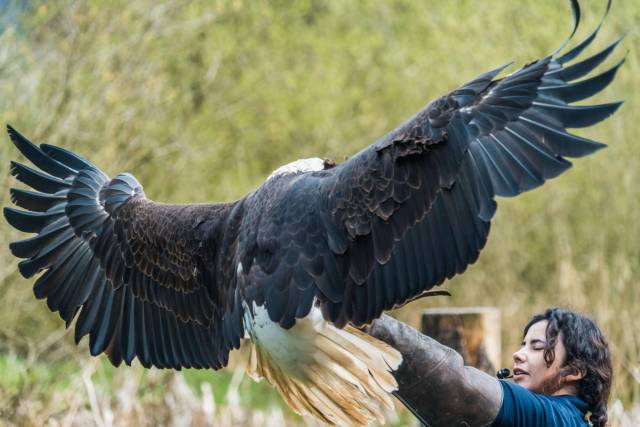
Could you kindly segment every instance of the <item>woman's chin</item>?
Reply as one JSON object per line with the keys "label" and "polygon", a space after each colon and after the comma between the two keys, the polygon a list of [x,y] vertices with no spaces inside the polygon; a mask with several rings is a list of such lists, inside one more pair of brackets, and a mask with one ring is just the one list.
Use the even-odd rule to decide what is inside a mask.
{"label": "woman's chin", "polygon": [[524,375],[517,375],[519,376],[514,376],[513,381],[514,383],[519,385],[523,387],[528,389],[528,382]]}

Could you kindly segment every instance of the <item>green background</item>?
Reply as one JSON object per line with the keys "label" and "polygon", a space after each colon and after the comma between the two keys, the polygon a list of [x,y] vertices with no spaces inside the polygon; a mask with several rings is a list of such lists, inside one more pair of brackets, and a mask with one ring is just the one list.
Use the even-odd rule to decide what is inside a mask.
{"label": "green background", "polygon": [[[485,71],[513,60],[511,71],[554,50],[571,31],[570,2],[554,0],[414,1],[168,1],[54,0],[18,9],[17,20],[4,22],[0,39],[0,122],[9,123],[35,141],[61,145],[92,160],[110,175],[125,171],[134,173],[151,199],[167,202],[226,201],[236,199],[259,186],[272,170],[295,159],[318,156],[342,161],[389,131],[430,101]],[[610,410],[620,421],[623,408],[640,412],[640,242],[639,53],[640,2],[617,0],[590,53],[594,53],[625,32],[627,37],[612,59],[598,69],[605,70],[626,53],[628,59],[611,86],[592,101],[626,100],[620,111],[608,121],[575,133],[607,143],[610,147],[576,163],[574,168],[544,187],[514,199],[501,199],[488,243],[477,263],[443,287],[454,295],[417,302],[394,314],[416,325],[422,307],[491,305],[502,309],[503,364],[510,367],[510,356],[519,344],[522,326],[531,315],[553,305],[567,306],[594,316],[609,338],[615,364],[615,383]],[[6,245],[24,236],[0,222],[0,424],[74,423],[78,425],[173,424],[190,419],[194,424],[231,425],[276,425],[300,423],[267,385],[240,379],[239,370],[186,372],[182,375],[135,367],[112,369],[104,357],[90,358],[85,340],[77,348],[60,320],[32,296],[31,281],[20,277]],[[9,206],[9,159],[20,158],[7,139],[0,146],[0,202]],[[605,1],[583,0],[583,22],[576,40],[580,40],[598,24]],[[410,417],[402,412],[395,424],[407,424]]]}

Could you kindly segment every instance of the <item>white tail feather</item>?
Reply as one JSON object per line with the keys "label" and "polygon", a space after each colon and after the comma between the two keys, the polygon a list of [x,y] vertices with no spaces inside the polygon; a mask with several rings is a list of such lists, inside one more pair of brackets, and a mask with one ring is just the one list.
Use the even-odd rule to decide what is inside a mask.
{"label": "white tail feather", "polygon": [[298,320],[295,326],[288,330],[283,329],[268,319],[268,315],[263,307],[254,307],[255,316],[249,320],[247,329],[251,337],[250,354],[246,373],[256,381],[264,378],[276,388],[293,410],[302,415],[311,415],[330,425],[351,426],[362,426],[374,421],[385,423],[385,413],[393,410],[393,399],[390,393],[398,388],[392,373],[403,362],[400,353],[386,344],[350,326],[340,330],[325,321],[318,310],[314,308],[308,317]]}

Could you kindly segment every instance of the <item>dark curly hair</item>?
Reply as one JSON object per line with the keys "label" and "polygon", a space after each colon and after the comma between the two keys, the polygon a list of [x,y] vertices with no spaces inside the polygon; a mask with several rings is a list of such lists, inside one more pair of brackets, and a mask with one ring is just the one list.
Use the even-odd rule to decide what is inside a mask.
{"label": "dark curly hair", "polygon": [[546,327],[546,346],[544,350],[544,360],[549,367],[555,358],[555,347],[560,335],[566,350],[566,359],[561,370],[561,376],[579,373],[585,374],[578,384],[578,397],[587,403],[591,414],[589,420],[594,427],[604,427],[608,419],[606,406],[609,398],[613,376],[611,359],[608,344],[602,332],[593,320],[581,314],[558,308],[551,308],[540,314],[534,315],[524,328],[524,337],[532,325],[543,320],[549,321]]}

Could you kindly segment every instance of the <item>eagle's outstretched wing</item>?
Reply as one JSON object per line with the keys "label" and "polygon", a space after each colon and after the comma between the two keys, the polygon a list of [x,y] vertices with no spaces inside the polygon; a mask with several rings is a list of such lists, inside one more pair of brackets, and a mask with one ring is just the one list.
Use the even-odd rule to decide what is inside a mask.
{"label": "eagle's outstretched wing", "polygon": [[[612,52],[620,40],[587,59],[570,64],[594,39],[597,31],[563,55],[554,54],[527,65],[507,77],[495,79],[502,68],[488,72],[433,102],[403,125],[345,162],[331,169],[303,175],[289,181],[279,200],[266,204],[270,210],[269,221],[262,219],[260,233],[252,240],[246,235],[247,251],[241,260],[253,283],[253,297],[258,305],[265,303],[272,320],[288,328],[306,314],[314,298],[318,298],[326,318],[340,326],[350,322],[359,325],[369,322],[386,310],[413,298],[465,269],[476,260],[485,243],[496,207],[495,196],[511,197],[536,187],[567,170],[571,164],[566,158],[586,156],[604,145],[572,134],[565,129],[591,126],[608,117],[620,106],[620,102],[598,105],[568,105],[598,93],[611,82],[623,61],[597,76],[580,81]],[[579,17],[578,3],[573,0],[575,31]]]}
{"label": "eagle's outstretched wing", "polygon": [[9,134],[14,144],[40,171],[12,161],[12,175],[36,191],[11,188],[12,201],[25,210],[4,208],[5,217],[12,226],[24,232],[37,233],[34,237],[12,243],[9,247],[15,256],[26,259],[19,263],[20,272],[27,278],[44,271],[36,280],[34,291],[37,298],[46,298],[50,310],[58,311],[68,326],[79,311],[75,329],[76,342],[88,334],[90,338],[90,350],[93,356],[105,351],[114,364],[129,363],[137,356],[143,365],[166,368],[197,367],[219,368],[226,365],[230,349],[239,347],[239,339],[244,333],[241,302],[235,286],[235,271],[217,267],[219,253],[235,244],[233,229],[242,203],[213,205],[161,205],[146,199],[141,186],[131,174],[120,174],[111,180],[90,162],[66,150],[44,144],[37,147],[9,126]]}

